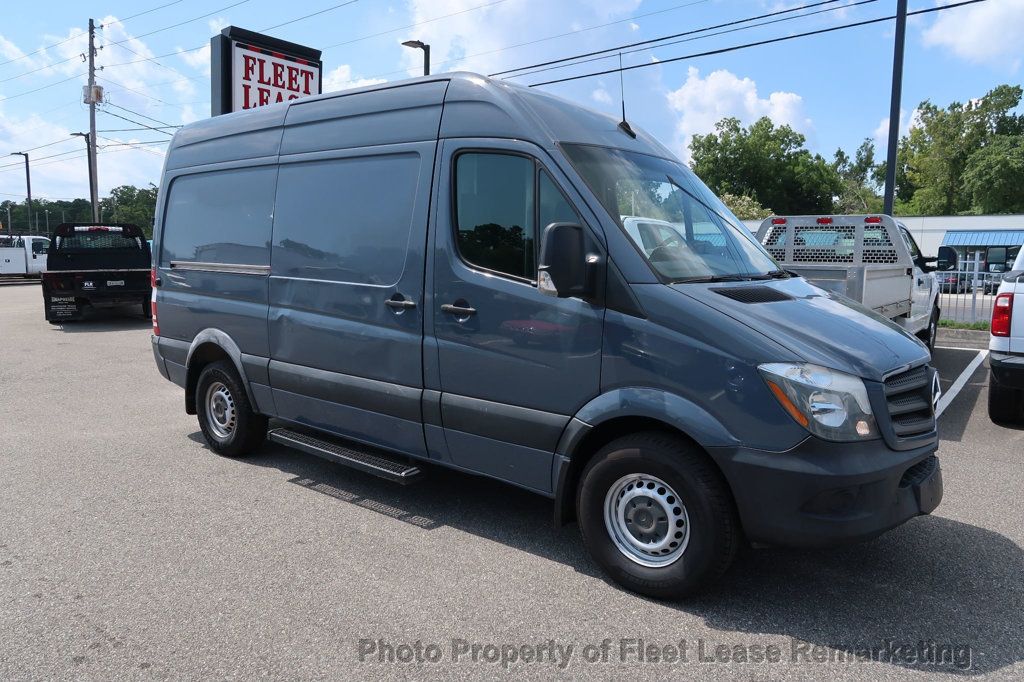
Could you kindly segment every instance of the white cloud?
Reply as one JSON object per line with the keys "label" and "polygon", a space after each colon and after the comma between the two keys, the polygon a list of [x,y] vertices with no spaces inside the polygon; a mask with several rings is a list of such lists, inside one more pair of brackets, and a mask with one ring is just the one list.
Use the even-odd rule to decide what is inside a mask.
{"label": "white cloud", "polygon": [[[889,116],[882,118],[879,124],[873,133],[873,138],[876,148],[882,150],[887,149],[890,120]],[[915,108],[909,115],[905,109],[901,109],[900,118],[899,134],[901,137],[909,134],[910,128],[919,124],[919,110]]]}
{"label": "white cloud", "polygon": [[[925,46],[947,48],[960,57],[974,63],[1007,64],[1013,72],[1019,67],[1024,43],[1024,0],[996,0],[941,12],[932,25],[922,32]],[[947,0],[941,4],[949,4]]]}
{"label": "white cloud", "polygon": [[[534,38],[554,35],[628,17],[640,4],[640,0],[591,0],[586,3],[554,2],[538,3],[533,0],[507,0],[503,2],[421,25],[401,39],[418,39],[431,45],[431,59],[434,72],[465,70],[486,74],[532,62],[548,46],[558,46],[558,42],[538,43],[507,50],[501,48]],[[481,4],[476,0],[410,0],[410,23],[418,23],[471,8]],[[403,47],[402,61],[410,77],[422,74],[422,52]]]}
{"label": "white cloud", "polygon": [[716,123],[724,117],[735,117],[747,125],[765,115],[778,125],[785,124],[805,134],[813,130],[812,121],[805,116],[802,96],[791,92],[773,92],[766,99],[759,96],[756,83],[749,78],[741,78],[726,70],[716,70],[703,79],[697,67],[689,67],[686,82],[678,89],[668,93],[667,98],[670,109],[679,115],[677,130],[679,153],[684,160],[689,160],[689,144],[694,135],[712,132]]}
{"label": "white cloud", "polygon": [[366,78],[354,77],[352,74],[351,66],[347,64],[343,64],[328,72],[323,77],[323,92],[331,92],[346,89],[362,87],[386,82],[386,80],[381,78]]}
{"label": "white cloud", "polygon": [[613,100],[607,90],[602,87],[594,90],[591,94],[592,99],[597,102],[604,104],[611,104]]}

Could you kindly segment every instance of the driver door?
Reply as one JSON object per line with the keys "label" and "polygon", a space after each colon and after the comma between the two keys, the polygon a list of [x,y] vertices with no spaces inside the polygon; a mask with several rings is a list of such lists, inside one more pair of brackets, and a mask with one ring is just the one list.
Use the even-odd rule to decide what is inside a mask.
{"label": "driver door", "polygon": [[585,224],[565,188],[569,186],[553,166],[545,165],[541,149],[521,141],[444,140],[433,262],[433,295],[431,305],[440,389],[440,415],[450,460],[458,467],[485,474],[544,493],[552,492],[551,468],[554,452],[564,427],[579,408],[599,393],[604,308],[577,298],[553,298],[537,289],[537,257],[539,234],[553,221]]}

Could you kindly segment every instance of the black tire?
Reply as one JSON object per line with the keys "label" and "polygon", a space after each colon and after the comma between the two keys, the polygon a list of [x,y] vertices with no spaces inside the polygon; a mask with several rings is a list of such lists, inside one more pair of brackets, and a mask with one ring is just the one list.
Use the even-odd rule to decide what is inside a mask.
{"label": "black tire", "polygon": [[930,353],[934,353],[935,344],[937,339],[938,326],[940,314],[939,307],[934,307],[930,317],[928,327],[919,333],[919,338],[928,348]]}
{"label": "black tire", "polygon": [[997,383],[994,374],[990,373],[990,378],[988,390],[988,411],[991,421],[998,423],[1013,424],[1024,423],[1024,391],[1004,386]]}
{"label": "black tire", "polygon": [[[632,592],[660,599],[678,599],[703,588],[721,576],[734,560],[741,541],[741,530],[733,499],[720,473],[694,443],[672,434],[659,432],[645,432],[623,437],[608,444],[595,455],[583,472],[577,494],[577,516],[585,544],[592,557],[613,580]],[[622,479],[634,474],[656,477],[668,485],[678,496],[689,522],[689,535],[679,556],[668,565],[653,567],[642,565],[619,549],[605,520],[606,498]]]}
{"label": "black tire", "polygon": [[[218,361],[205,366],[199,377],[195,393],[197,416],[202,433],[210,448],[219,454],[230,457],[241,457],[251,454],[265,440],[267,428],[267,417],[254,412],[234,366],[229,361]],[[215,392],[225,391],[220,396],[221,404],[230,406],[230,413],[222,409],[221,414],[229,417],[217,417],[215,408],[211,408],[210,390],[215,386]]]}

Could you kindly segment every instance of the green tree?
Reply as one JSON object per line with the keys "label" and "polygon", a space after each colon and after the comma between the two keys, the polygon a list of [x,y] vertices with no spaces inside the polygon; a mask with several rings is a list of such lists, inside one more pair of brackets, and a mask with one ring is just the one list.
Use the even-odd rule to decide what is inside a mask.
{"label": "green tree", "polygon": [[717,124],[715,132],[694,137],[690,145],[692,157],[691,166],[696,174],[719,195],[727,193],[748,197],[783,214],[832,213],[834,198],[841,192],[841,182],[837,170],[819,155],[812,155],[805,147],[806,138],[787,125],[777,126],[766,116],[744,129],[737,118],[725,118]]}
{"label": "green tree", "polygon": [[[971,166],[971,157],[982,150],[998,137],[1019,137],[1024,131],[1024,119],[1012,112],[1020,103],[1023,92],[1020,86],[1001,85],[988,92],[984,97],[965,103],[953,102],[944,109],[926,100],[918,108],[918,119],[901,148],[903,158],[899,161],[906,164],[906,177],[913,189],[912,199],[902,196],[904,202],[911,203],[924,215],[952,215],[977,211],[972,191],[965,191],[965,174]],[[991,172],[995,167],[991,162],[985,165]]]}
{"label": "green tree", "polygon": [[148,236],[152,235],[153,222],[158,191],[155,185],[151,184],[146,188],[138,188],[128,185],[116,187],[112,189],[109,196],[101,200],[101,213],[103,220],[112,222],[131,223],[140,226]]}
{"label": "green tree", "polygon": [[837,149],[833,166],[840,177],[841,189],[834,208],[835,212],[842,214],[880,212],[883,202],[877,191],[877,184],[873,177],[876,166],[874,144],[870,138],[866,138],[857,149],[853,160],[841,149]]}
{"label": "green tree", "polygon": [[753,197],[728,193],[724,193],[719,197],[724,204],[741,220],[762,220],[770,216],[774,213],[771,209],[761,205]]}
{"label": "green tree", "polygon": [[981,213],[1024,213],[1024,135],[996,135],[982,148],[970,155],[963,176],[963,189],[973,208]]}

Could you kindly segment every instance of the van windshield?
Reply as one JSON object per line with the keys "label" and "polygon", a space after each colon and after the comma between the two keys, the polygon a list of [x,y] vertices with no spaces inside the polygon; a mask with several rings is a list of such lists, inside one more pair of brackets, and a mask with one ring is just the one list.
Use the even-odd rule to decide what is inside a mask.
{"label": "van windshield", "polygon": [[661,158],[617,149],[577,144],[562,144],[563,148],[571,162],[611,216],[622,228],[656,271],[671,282],[724,281],[788,276],[726,206],[685,165]]}

